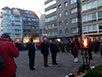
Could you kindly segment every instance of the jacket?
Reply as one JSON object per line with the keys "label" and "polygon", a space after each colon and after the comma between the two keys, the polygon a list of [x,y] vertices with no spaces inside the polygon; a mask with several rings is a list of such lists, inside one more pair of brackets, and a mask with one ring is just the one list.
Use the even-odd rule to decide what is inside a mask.
{"label": "jacket", "polygon": [[42,42],[41,45],[41,53],[45,56],[47,56],[49,53],[49,43],[48,42],[44,43],[46,42]]}
{"label": "jacket", "polygon": [[0,49],[0,56],[2,56],[6,61],[8,57],[10,57],[8,61],[7,60],[7,64],[6,67],[2,70],[0,72],[0,77],[8,77],[16,73],[16,68],[17,68],[15,63],[14,60],[14,56],[15,58],[19,56],[19,52],[15,45],[10,42],[6,39],[4,38],[0,38],[0,45],[4,42],[5,42]]}
{"label": "jacket", "polygon": [[56,43],[50,43],[50,50],[52,54],[57,54],[55,53],[59,52],[59,49]]}
{"label": "jacket", "polygon": [[28,52],[28,56],[34,56],[35,54],[35,48],[34,43],[27,43]]}

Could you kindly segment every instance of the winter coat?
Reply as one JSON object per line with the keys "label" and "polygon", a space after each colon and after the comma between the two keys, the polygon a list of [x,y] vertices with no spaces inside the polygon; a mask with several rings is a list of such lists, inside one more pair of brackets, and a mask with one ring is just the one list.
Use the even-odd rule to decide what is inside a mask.
{"label": "winter coat", "polygon": [[41,53],[45,56],[47,56],[49,53],[49,43],[48,42],[44,43],[46,42],[42,42],[41,45]]}
{"label": "winter coat", "polygon": [[59,49],[56,43],[54,44],[55,43],[51,43],[50,46],[50,50],[52,54],[59,52]]}
{"label": "winter coat", "polygon": [[34,56],[35,54],[35,47],[34,43],[29,43],[27,44],[28,52],[28,56]]}
{"label": "winter coat", "polygon": [[[71,43],[71,47],[72,47],[71,53],[72,55],[77,56],[78,55],[78,50],[79,50],[79,43],[78,40],[75,39],[75,40],[73,40],[73,42]],[[75,45],[74,41],[76,42],[77,45],[77,47],[76,47],[76,45]],[[78,48],[77,48],[78,47]]]}
{"label": "winter coat", "polygon": [[[0,38],[0,45],[4,42],[5,42],[0,49],[0,56],[2,56],[6,61],[8,57],[10,57],[8,61],[7,60],[7,64],[6,67],[2,70],[0,72],[0,77],[8,77],[16,73],[16,67],[17,69],[15,62],[13,58],[15,58],[19,56],[19,52],[15,45],[10,42],[6,39],[4,38]],[[3,41],[2,42],[2,40],[3,40]]]}

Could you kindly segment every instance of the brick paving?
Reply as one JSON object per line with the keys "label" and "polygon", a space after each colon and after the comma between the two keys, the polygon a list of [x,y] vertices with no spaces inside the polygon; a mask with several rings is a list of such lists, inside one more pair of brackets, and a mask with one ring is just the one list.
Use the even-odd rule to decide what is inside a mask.
{"label": "brick paving", "polygon": [[[37,50],[36,52],[35,61],[35,67],[37,69],[33,71],[29,70],[28,63],[28,58],[27,51],[20,51],[20,56],[16,59],[15,60],[18,68],[17,69],[17,77],[65,77],[65,75],[71,73],[69,72],[76,74],[77,70],[79,65],[82,64],[82,58],[80,54],[79,55],[79,62],[77,63],[73,63],[73,57],[70,53],[66,52],[65,53],[59,52],[57,56],[57,61],[58,65],[52,65],[51,60],[51,56],[49,53],[48,63],[50,67],[43,67],[43,58],[40,52],[40,51]],[[95,54],[94,52],[93,54],[93,60],[91,61],[91,65],[95,65],[102,64],[102,58],[99,53]]]}

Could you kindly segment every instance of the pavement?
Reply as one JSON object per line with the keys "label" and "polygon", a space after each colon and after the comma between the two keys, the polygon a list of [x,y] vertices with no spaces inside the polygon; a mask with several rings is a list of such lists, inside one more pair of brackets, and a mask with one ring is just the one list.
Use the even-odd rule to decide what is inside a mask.
{"label": "pavement", "polygon": [[[48,61],[48,63],[49,67],[44,67],[43,64],[43,59],[42,55],[39,50],[36,51],[35,62],[35,66],[36,70],[32,71],[29,69],[29,64],[28,55],[28,51],[20,51],[20,55],[19,57],[15,59],[15,61],[17,65],[17,77],[65,77],[66,75],[67,74],[72,73],[76,74],[78,69],[79,65],[83,63],[82,58],[82,57],[79,53],[79,61],[78,63],[74,63],[73,61],[73,57],[70,53],[66,52],[65,53],[59,52],[57,55],[57,61],[58,65],[52,65],[51,58],[51,54],[49,54]],[[97,66],[96,65],[102,64],[102,56],[101,58],[100,53],[93,53],[93,60],[91,61],[91,65]]]}

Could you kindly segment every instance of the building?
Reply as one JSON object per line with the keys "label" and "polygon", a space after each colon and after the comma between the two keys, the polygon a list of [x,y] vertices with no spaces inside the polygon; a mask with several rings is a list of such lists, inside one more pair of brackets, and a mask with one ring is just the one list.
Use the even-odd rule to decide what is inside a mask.
{"label": "building", "polygon": [[80,15],[81,17],[80,12],[80,0],[45,0],[45,8],[46,6],[45,11],[45,19],[46,29],[47,37],[50,38],[59,38],[63,40],[63,38],[72,38],[74,36],[81,36],[81,22],[80,17],[81,19]]}
{"label": "building", "polygon": [[22,28],[22,32],[23,38],[26,37],[31,37],[30,33],[31,33],[32,30],[36,30],[38,34],[40,33],[39,30],[40,32],[39,25],[39,19],[35,12],[29,11],[30,10],[26,10],[23,12],[22,19],[22,23],[23,27]]}
{"label": "building", "polygon": [[57,12],[56,4],[56,0],[45,0],[45,27],[46,33],[48,38],[57,38],[57,34],[58,36],[57,31],[57,15],[56,10]]}
{"label": "building", "polygon": [[45,14],[42,14],[40,17],[40,21],[39,24],[41,30],[42,28],[42,34],[46,33],[45,32]]}
{"label": "building", "polygon": [[64,37],[66,39],[67,38],[71,38],[75,36],[79,37],[80,35],[81,37],[81,22],[80,17],[81,19],[80,10],[80,0],[57,0],[56,4],[57,8],[57,25],[58,31],[57,29],[58,35],[58,37],[62,38],[62,41]]}
{"label": "building", "polygon": [[82,23],[82,33],[83,37],[88,36],[92,38],[92,39],[95,38],[99,37],[99,35],[102,39],[102,0],[81,0],[81,9]]}
{"label": "building", "polygon": [[11,37],[13,40],[18,41],[23,41],[25,37],[29,37],[30,39],[31,35],[30,34],[31,30],[37,30],[35,31],[39,32],[39,19],[35,13],[31,11],[27,10],[20,9],[18,8],[13,8],[5,7],[1,9],[3,10],[2,15],[3,24],[2,25],[3,29],[2,33],[8,33]]}
{"label": "building", "polygon": [[2,23],[3,25],[2,21],[3,22],[2,18],[3,20],[2,12],[0,12],[0,37],[3,31],[3,26]]}
{"label": "building", "polygon": [[2,12],[3,16],[3,33],[8,33],[11,37],[13,39],[17,39],[21,40],[22,38],[22,34],[21,36],[22,32],[22,15],[19,9],[15,8],[12,8],[12,9],[8,7],[4,7],[3,9],[2,7],[3,13]]}

